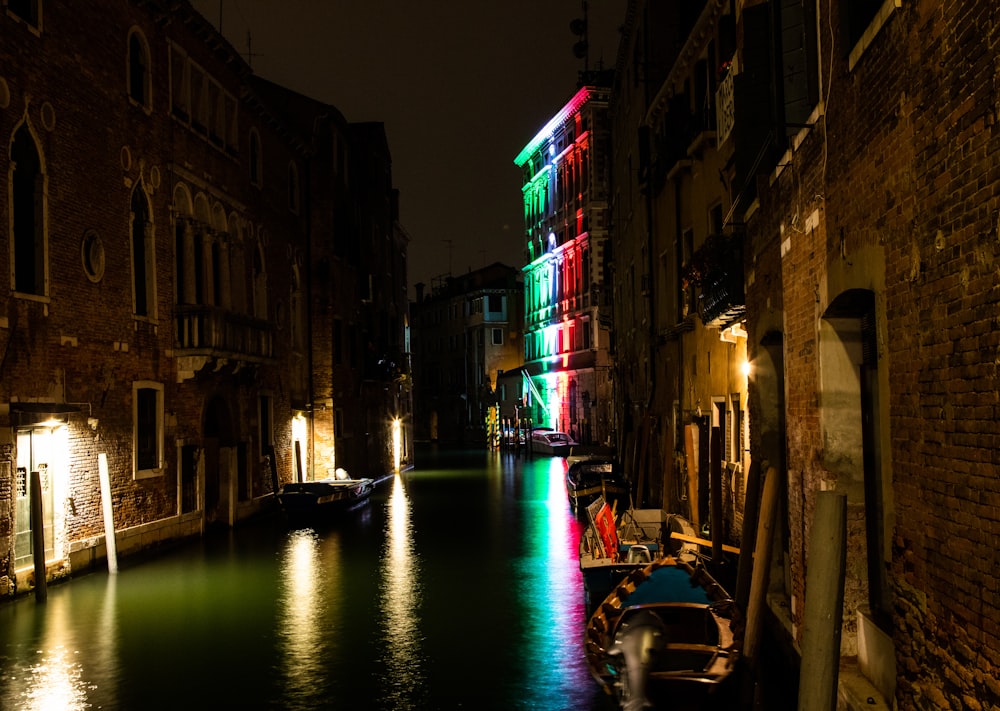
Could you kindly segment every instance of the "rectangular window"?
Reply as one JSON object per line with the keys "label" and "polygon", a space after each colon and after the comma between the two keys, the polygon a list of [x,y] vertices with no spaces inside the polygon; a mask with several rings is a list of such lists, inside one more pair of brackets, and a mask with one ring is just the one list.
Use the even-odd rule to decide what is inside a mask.
{"label": "rectangular window", "polygon": [[221,145],[224,134],[224,120],[222,106],[222,97],[220,87],[213,81],[209,81],[207,87],[207,104],[205,108],[207,112],[207,118],[205,125],[209,132],[209,136],[213,143],[217,145]]}
{"label": "rectangular window", "polygon": [[163,416],[163,384],[145,381],[138,381],[133,384],[133,409],[134,475],[136,479],[149,478],[161,475],[163,467],[163,443],[164,439]]}
{"label": "rectangular window", "polygon": [[723,234],[724,221],[722,205],[720,204],[715,204],[709,211],[709,233],[713,235],[719,235]]}
{"label": "rectangular window", "polygon": [[191,126],[197,130],[203,131],[207,129],[208,111],[207,80],[203,70],[197,64],[189,63],[189,77],[191,116]]}
{"label": "rectangular window", "polygon": [[488,308],[491,313],[501,313],[503,309],[503,295],[499,294],[488,294]]}
{"label": "rectangular window", "polygon": [[259,431],[260,453],[262,457],[270,452],[273,446],[272,403],[272,398],[268,395],[259,395],[259,410],[258,415]]}
{"label": "rectangular window", "polygon": [[189,76],[189,65],[186,53],[176,45],[170,45],[170,82],[171,110],[174,116],[186,123],[190,120],[190,99]]}
{"label": "rectangular window", "polygon": [[[783,96],[783,112],[786,125],[786,135],[793,136],[801,129],[819,100],[819,82],[816,31],[815,0],[782,0],[779,8],[781,28],[780,38],[781,46],[781,89]],[[849,15],[856,6],[864,5],[877,7],[880,3],[869,0],[847,4],[853,9],[847,11]]]}
{"label": "rectangular window", "polygon": [[492,345],[503,345],[503,332],[502,328],[492,328]]}
{"label": "rectangular window", "polygon": [[40,27],[40,4],[41,0],[8,0],[7,5],[8,11],[12,14],[20,18],[26,23],[35,27]]}

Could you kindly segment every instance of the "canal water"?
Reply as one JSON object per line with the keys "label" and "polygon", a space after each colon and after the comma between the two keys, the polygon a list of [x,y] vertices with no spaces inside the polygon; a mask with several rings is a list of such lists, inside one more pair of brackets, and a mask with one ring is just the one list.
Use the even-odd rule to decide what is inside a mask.
{"label": "canal water", "polygon": [[333,525],[317,529],[289,529],[279,516],[269,517],[141,561],[124,561],[117,576],[98,571],[49,588],[44,604],[28,596],[0,605],[0,708],[64,711],[78,709],[296,709],[605,711],[616,707],[589,676],[583,652],[585,603],[576,551],[581,529],[569,506],[564,483],[565,459],[429,449],[417,451],[417,468],[383,481],[370,501]]}

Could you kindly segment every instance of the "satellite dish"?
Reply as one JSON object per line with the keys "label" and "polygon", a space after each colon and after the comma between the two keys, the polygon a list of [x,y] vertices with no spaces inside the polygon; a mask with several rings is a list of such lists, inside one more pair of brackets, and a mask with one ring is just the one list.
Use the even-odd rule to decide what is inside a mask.
{"label": "satellite dish", "polygon": [[583,59],[587,56],[588,44],[586,41],[580,41],[574,44],[573,49],[574,56],[579,59]]}

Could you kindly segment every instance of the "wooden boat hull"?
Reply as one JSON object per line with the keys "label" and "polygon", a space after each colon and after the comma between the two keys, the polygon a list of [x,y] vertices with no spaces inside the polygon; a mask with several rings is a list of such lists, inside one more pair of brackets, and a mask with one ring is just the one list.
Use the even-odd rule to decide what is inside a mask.
{"label": "wooden boat hull", "polygon": [[615,695],[623,708],[635,708],[664,699],[677,700],[680,694],[708,694],[721,685],[734,672],[742,641],[743,624],[735,605],[724,590],[705,569],[667,555],[640,569],[631,571],[594,611],[588,622],[585,640],[586,655],[592,675],[607,692]]}
{"label": "wooden boat hull", "polygon": [[295,522],[316,522],[333,517],[342,512],[360,505],[369,499],[374,490],[374,480],[368,478],[343,480],[329,479],[307,482],[295,482],[286,484],[279,489],[277,499],[283,511],[289,519]]}

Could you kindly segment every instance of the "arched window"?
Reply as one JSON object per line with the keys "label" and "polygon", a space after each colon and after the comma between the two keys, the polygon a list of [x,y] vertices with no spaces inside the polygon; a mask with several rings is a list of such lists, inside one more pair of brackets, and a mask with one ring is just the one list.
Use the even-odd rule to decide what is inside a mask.
{"label": "arched window", "polygon": [[153,233],[149,203],[141,182],[132,193],[130,216],[130,232],[132,255],[133,277],[134,311],[136,316],[155,317],[154,300]]}
{"label": "arched window", "polygon": [[128,95],[131,100],[145,109],[149,109],[151,105],[151,77],[149,49],[145,39],[139,30],[134,29],[129,33],[128,44]]}
{"label": "arched window", "polygon": [[14,291],[23,294],[46,295],[46,253],[44,229],[44,178],[41,158],[33,136],[25,123],[16,131],[11,149],[11,171],[13,223],[13,237],[11,241]]}
{"label": "arched window", "polygon": [[251,129],[249,135],[249,175],[251,184],[258,187],[262,186],[262,160],[260,138],[259,134],[256,129]]}

